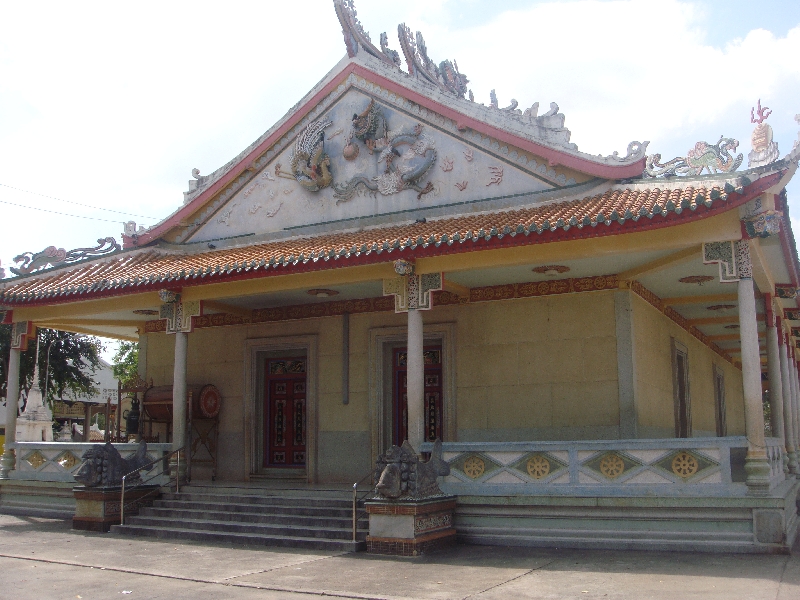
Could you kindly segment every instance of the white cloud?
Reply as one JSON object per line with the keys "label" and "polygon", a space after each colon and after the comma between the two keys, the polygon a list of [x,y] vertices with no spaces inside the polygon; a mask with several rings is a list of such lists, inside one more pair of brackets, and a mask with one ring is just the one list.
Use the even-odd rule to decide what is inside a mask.
{"label": "white cloud", "polygon": [[[309,0],[303,3],[209,2],[71,3],[12,3],[4,7],[0,39],[0,183],[76,201],[161,217],[180,205],[193,166],[207,174],[229,160],[274,123],[344,56],[342,36],[330,0]],[[628,141],[650,139],[650,149],[667,157],[682,154],[700,138],[715,143],[721,133],[739,139],[743,153],[749,151],[749,110],[759,97],[775,111],[770,120],[784,154],[797,137],[793,115],[800,111],[800,25],[783,37],[758,29],[723,47],[708,46],[705,26],[714,27],[696,3],[674,1],[550,2],[512,11],[468,5],[469,10],[486,10],[478,28],[448,29],[454,11],[467,8],[444,0],[410,0],[402,4],[356,0],[361,20],[375,41],[384,30],[397,50],[396,27],[401,21],[424,34],[432,59],[456,58],[480,102],[488,103],[490,89],[496,89],[502,105],[516,97],[521,105],[559,103],[579,148],[592,153],[624,152]],[[69,248],[89,245],[97,236],[119,235],[121,225],[48,216],[0,204],[3,221],[0,255],[4,267],[21,250],[39,250],[52,243]],[[0,188],[0,200],[112,219],[118,217]]]}

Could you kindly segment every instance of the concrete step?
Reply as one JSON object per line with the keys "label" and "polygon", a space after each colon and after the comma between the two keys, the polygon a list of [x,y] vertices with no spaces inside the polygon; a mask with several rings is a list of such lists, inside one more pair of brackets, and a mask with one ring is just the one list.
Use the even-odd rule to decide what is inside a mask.
{"label": "concrete step", "polygon": [[127,535],[147,536],[163,539],[176,539],[215,543],[301,548],[307,549],[322,550],[330,552],[353,552],[365,549],[366,545],[364,541],[353,542],[352,540],[302,537],[270,536],[266,535],[197,529],[186,529],[175,527],[132,525],[112,525],[111,532]]}
{"label": "concrete step", "polygon": [[[324,514],[317,515],[281,514],[267,514],[259,512],[237,512],[226,510],[228,507],[221,507],[217,510],[200,510],[160,507],[155,506],[143,508],[140,512],[140,516],[165,517],[170,517],[176,520],[196,520],[205,519],[217,521],[233,521],[245,523],[283,524],[289,522],[293,524],[314,527],[351,527],[352,516],[331,516]],[[365,516],[358,521],[359,527],[366,529],[368,522]]]}
{"label": "concrete step", "polygon": [[153,506],[157,508],[166,508],[214,512],[221,510],[234,513],[313,516],[352,517],[352,505],[345,508],[318,506],[302,506],[259,504],[244,504],[237,502],[199,502],[180,499],[176,500],[165,500],[161,499],[154,502]]}
{"label": "concrete step", "polygon": [[338,498],[320,497],[312,495],[298,496],[229,494],[195,493],[197,492],[162,493],[162,500],[176,500],[196,502],[228,504],[229,503],[276,506],[288,506],[292,507],[301,506],[313,507],[317,506],[324,507],[349,508],[352,504],[352,497],[342,497]]}
{"label": "concrete step", "polygon": [[[274,537],[319,538],[345,540],[352,539],[352,527],[315,527],[290,523],[275,524],[263,523],[250,523],[224,520],[219,521],[206,518],[200,519],[176,519],[172,517],[160,517],[145,515],[139,515],[128,518],[125,525],[165,528],[174,527],[189,530],[198,530],[228,532],[257,535],[264,537]],[[363,540],[366,536],[366,529],[357,534]]]}

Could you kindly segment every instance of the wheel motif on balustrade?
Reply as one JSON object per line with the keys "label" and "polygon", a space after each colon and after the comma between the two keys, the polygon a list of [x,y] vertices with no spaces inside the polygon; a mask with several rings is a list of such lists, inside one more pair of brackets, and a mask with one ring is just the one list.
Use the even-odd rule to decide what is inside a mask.
{"label": "wheel motif on balustrade", "polygon": [[621,457],[615,454],[606,454],[601,460],[599,466],[600,471],[606,478],[613,479],[618,477],[625,471],[625,464]]}
{"label": "wheel motif on balustrade", "polygon": [[485,463],[483,459],[478,456],[471,456],[466,459],[463,466],[463,470],[466,475],[473,479],[476,479],[485,473]]}
{"label": "wheel motif on balustrade", "polygon": [[697,473],[699,469],[699,465],[695,457],[684,451],[676,455],[673,459],[671,463],[672,472],[679,477],[686,478],[690,477]]}
{"label": "wheel motif on balustrade", "polygon": [[533,478],[540,479],[549,475],[551,468],[550,461],[545,457],[541,455],[536,455],[530,458],[529,458],[526,464],[526,468],[529,475]]}

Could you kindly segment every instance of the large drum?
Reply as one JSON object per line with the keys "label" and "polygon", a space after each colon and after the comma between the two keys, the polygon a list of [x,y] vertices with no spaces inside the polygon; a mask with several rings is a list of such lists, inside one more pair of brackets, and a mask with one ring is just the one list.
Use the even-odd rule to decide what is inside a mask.
{"label": "large drum", "polygon": [[[221,408],[221,395],[215,386],[209,384],[204,386],[194,385],[187,386],[187,402],[191,402],[192,416],[196,419],[212,419],[217,417]],[[171,423],[173,418],[173,386],[159,386],[148,389],[142,403],[142,409],[150,420],[154,422],[166,422]]]}

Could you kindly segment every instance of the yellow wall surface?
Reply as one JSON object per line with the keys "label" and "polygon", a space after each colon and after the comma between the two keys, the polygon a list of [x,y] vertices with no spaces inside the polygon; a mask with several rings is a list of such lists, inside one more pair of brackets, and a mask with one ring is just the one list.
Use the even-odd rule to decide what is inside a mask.
{"label": "yellow wall surface", "polygon": [[473,304],[455,307],[442,307],[424,316],[426,323],[453,321],[457,323],[456,344],[457,425],[459,441],[591,439],[617,437],[619,421],[616,348],[613,292],[593,292]]}
{"label": "yellow wall surface", "polygon": [[635,393],[638,418],[639,437],[674,437],[675,433],[671,338],[675,339],[687,347],[689,362],[689,382],[693,436],[715,436],[714,364],[723,370],[725,383],[727,435],[744,435],[744,408],[741,372],[637,295],[632,294],[633,323],[633,346],[635,359]]}
{"label": "yellow wall surface", "polygon": [[[426,327],[451,327],[455,374],[455,401],[455,441],[487,441],[607,439],[618,438],[620,421],[615,312],[615,290],[438,307],[422,315]],[[370,468],[370,437],[376,428],[374,406],[370,406],[370,333],[387,328],[403,331],[407,316],[390,313],[369,313],[350,316],[350,355],[349,404],[342,403],[342,317],[335,317],[195,330],[189,337],[188,382],[194,384],[212,383],[219,388],[223,398],[220,426],[220,479],[246,478],[245,431],[257,432],[255,424],[245,422],[247,413],[245,402],[246,340],[259,339],[275,340],[293,336],[316,336],[318,356],[317,372],[318,416],[315,430],[318,437],[318,476],[320,480],[345,480]],[[741,373],[636,295],[632,295],[635,390],[639,437],[674,437],[671,353],[671,335],[688,347],[693,435],[715,435],[713,365],[719,365],[725,373],[728,435],[744,433]],[[172,383],[174,338],[161,333],[147,335],[147,375],[158,386]]]}
{"label": "yellow wall surface", "polygon": [[[440,307],[424,314],[425,325],[455,323],[455,334],[456,425],[458,441],[617,438],[619,420],[613,291],[588,293]],[[323,453],[346,452],[345,447],[355,443],[369,454],[369,435],[372,427],[369,400],[369,332],[377,328],[404,328],[407,316],[390,313],[369,313],[350,316],[350,363],[349,404],[342,404],[342,317],[195,330],[189,337],[187,380],[190,384],[215,384],[224,398],[220,419],[220,465],[218,471],[221,479],[240,479],[246,477],[244,438],[245,424],[245,342],[250,339],[316,335],[318,346],[318,410],[317,431],[321,441],[318,471],[321,480],[335,468]],[[172,384],[174,338],[161,333],[147,335],[147,378],[153,378],[155,386]],[[355,463],[370,464],[368,457]]]}

